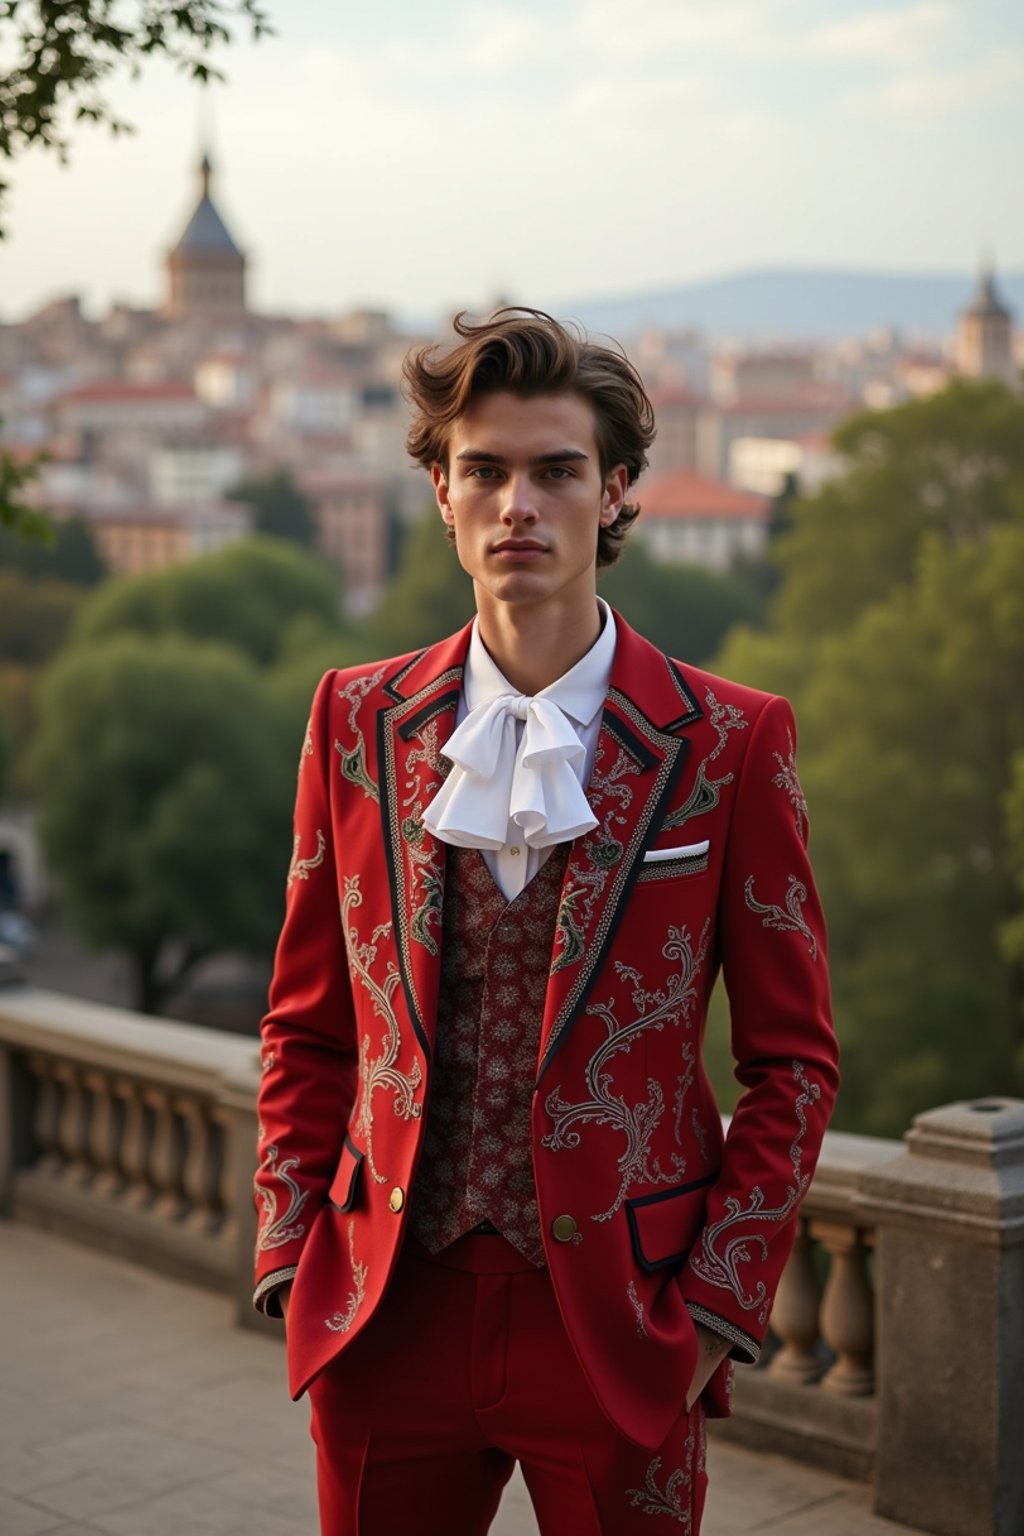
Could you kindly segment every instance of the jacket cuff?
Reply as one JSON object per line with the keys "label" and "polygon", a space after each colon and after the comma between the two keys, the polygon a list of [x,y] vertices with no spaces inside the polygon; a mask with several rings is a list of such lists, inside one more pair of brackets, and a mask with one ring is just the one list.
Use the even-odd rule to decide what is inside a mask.
{"label": "jacket cuff", "polygon": [[761,1344],[744,1330],[738,1328],[735,1324],[696,1302],[685,1301],[692,1320],[730,1341],[733,1347],[730,1351],[729,1358],[744,1364],[754,1364],[758,1361],[761,1350]]}
{"label": "jacket cuff", "polygon": [[283,1314],[278,1294],[282,1286],[292,1280],[297,1272],[297,1264],[289,1267],[271,1272],[260,1281],[253,1295],[253,1304],[256,1310],[269,1317],[282,1318]]}

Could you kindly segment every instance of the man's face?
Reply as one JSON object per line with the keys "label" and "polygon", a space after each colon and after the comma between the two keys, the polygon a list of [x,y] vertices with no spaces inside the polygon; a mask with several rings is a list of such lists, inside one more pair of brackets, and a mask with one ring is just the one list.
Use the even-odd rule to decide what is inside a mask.
{"label": "man's face", "polygon": [[503,391],[481,397],[455,422],[450,436],[447,474],[440,465],[433,466],[432,477],[441,514],[454,531],[458,558],[475,583],[478,605],[488,597],[498,602],[536,604],[551,600],[593,602],[598,528],[614,522],[623,504],[628,472],[621,464],[602,476],[592,408],[584,398],[569,392],[524,398]]}

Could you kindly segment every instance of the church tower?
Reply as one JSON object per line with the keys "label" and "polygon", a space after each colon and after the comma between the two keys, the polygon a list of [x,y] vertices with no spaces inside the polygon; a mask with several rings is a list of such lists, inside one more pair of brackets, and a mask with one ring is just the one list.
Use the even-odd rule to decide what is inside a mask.
{"label": "church tower", "polygon": [[237,318],[246,312],[245,281],[246,259],[233,240],[210,196],[211,164],[208,155],[204,154],[200,168],[202,193],[200,200],[180,240],[167,257],[168,287],[167,314],[183,317]]}
{"label": "church tower", "polygon": [[997,295],[993,267],[987,263],[982,268],[974,301],[961,315],[956,338],[956,359],[959,372],[967,377],[999,379],[1011,387],[1019,388],[1021,384],[1020,372],[1013,359],[1013,315]]}

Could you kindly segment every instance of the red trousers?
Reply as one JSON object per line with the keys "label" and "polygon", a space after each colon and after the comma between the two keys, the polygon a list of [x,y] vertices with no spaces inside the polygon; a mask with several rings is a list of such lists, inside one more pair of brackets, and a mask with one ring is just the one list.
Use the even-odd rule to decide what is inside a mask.
{"label": "red trousers", "polygon": [[434,1257],[409,1237],[381,1307],[363,1332],[309,1388],[316,1446],[322,1536],[480,1536],[488,1530],[516,1461],[520,1461],[542,1536],[651,1536],[651,1515],[664,1515],[687,1536],[698,1536],[706,1489],[703,1409],[683,1412],[656,1455],[638,1448],[615,1431],[596,1402],[565,1332],[547,1271],[534,1268],[498,1235],[466,1237]]}

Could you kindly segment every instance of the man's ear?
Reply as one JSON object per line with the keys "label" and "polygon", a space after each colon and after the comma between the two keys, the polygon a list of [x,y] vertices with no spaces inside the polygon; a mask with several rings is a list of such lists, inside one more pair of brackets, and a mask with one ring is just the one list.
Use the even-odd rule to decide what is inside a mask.
{"label": "man's ear", "polygon": [[622,463],[606,474],[599,521],[602,527],[608,527],[616,521],[622,509],[628,487],[628,468]]}
{"label": "man's ear", "polygon": [[431,466],[430,472],[436,500],[445,523],[451,526],[454,520],[454,515],[451,507],[446,473],[442,465],[436,463]]}

